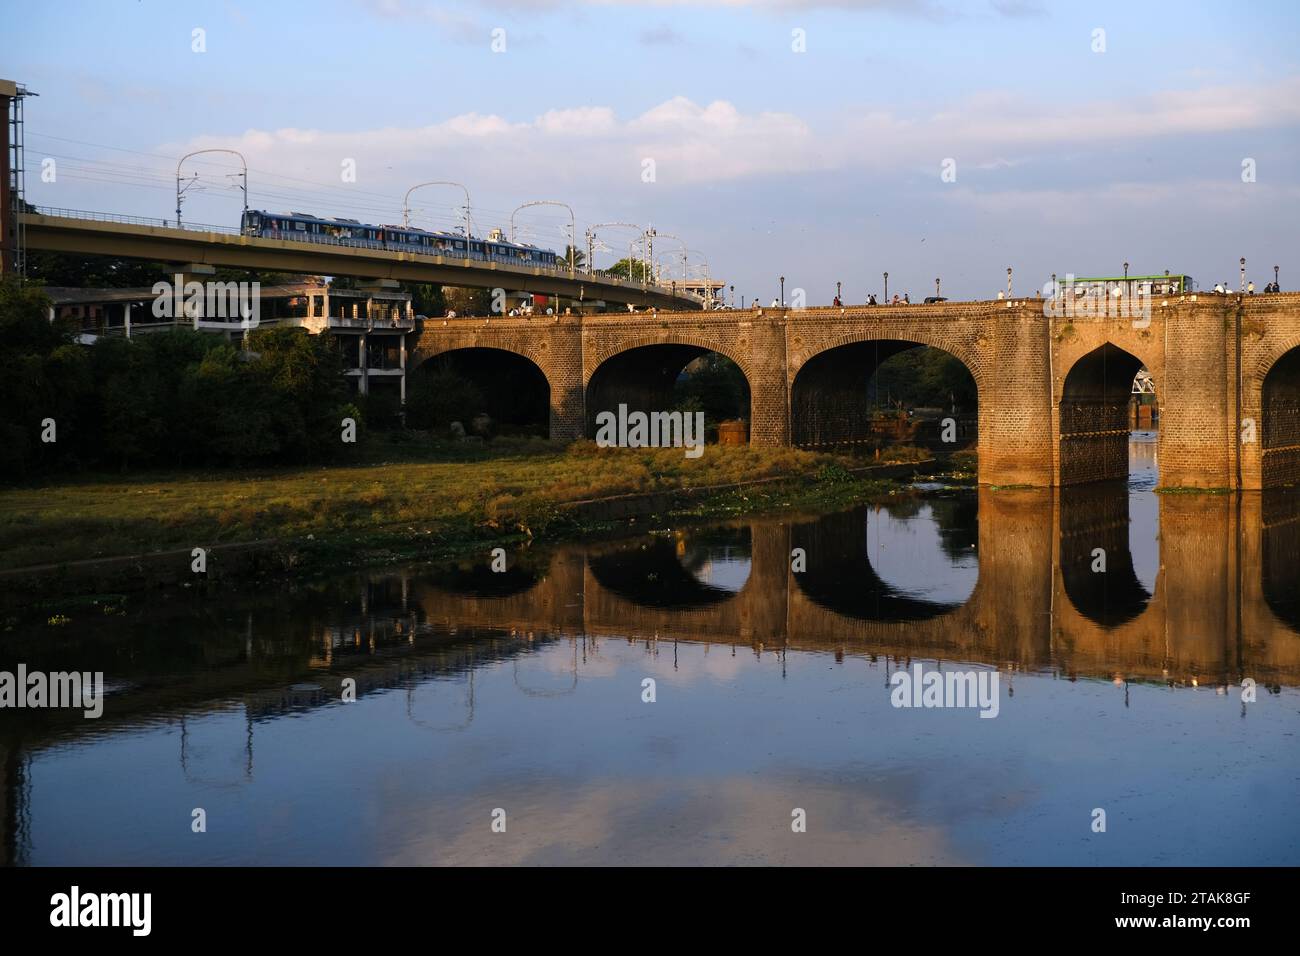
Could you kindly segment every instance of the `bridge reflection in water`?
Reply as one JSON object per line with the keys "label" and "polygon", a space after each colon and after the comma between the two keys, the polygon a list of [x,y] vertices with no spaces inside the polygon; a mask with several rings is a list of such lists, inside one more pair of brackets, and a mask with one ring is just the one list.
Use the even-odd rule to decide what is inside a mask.
{"label": "bridge reflection in water", "polygon": [[[64,744],[94,745],[160,734],[169,739],[186,786],[235,792],[256,786],[261,736],[282,717],[338,706],[343,678],[355,679],[359,699],[402,689],[407,722],[436,737],[476,730],[487,706],[475,690],[475,672],[507,666],[517,689],[530,696],[572,699],[584,676],[602,676],[601,644],[640,645],[653,656],[691,646],[745,648],[758,658],[803,650],[884,663],[886,671],[917,659],[975,662],[1008,674],[1047,673],[1060,678],[1235,688],[1247,676],[1258,682],[1260,697],[1300,686],[1300,505],[1291,491],[1225,496],[1151,495],[1137,487],[1107,485],[1061,490],[982,490],[861,507],[836,515],[768,517],[514,554],[507,574],[485,572],[486,559],[445,568],[355,574],[267,595],[182,596],[77,629],[55,643],[38,630],[18,630],[4,648],[4,668],[103,670],[116,689],[97,722],[62,711],[10,712],[0,737],[5,857],[9,863],[32,859],[32,762],[50,756],[54,768]],[[279,740],[271,746],[273,768],[287,757]],[[790,567],[797,548],[807,555],[804,571]],[[572,645],[564,653],[546,654],[559,641]],[[1093,570],[1100,550],[1105,572]]]}

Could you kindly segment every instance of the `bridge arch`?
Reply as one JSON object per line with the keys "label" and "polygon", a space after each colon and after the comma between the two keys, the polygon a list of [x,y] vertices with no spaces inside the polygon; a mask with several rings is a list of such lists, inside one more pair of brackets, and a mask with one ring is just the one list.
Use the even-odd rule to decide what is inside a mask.
{"label": "bridge arch", "polygon": [[743,388],[734,403],[736,416],[750,422],[752,416],[753,380],[747,359],[739,350],[700,335],[649,335],[622,339],[616,344],[594,350],[583,378],[586,413],[586,435],[595,437],[597,415],[604,411],[615,412],[620,404],[626,404],[630,411],[654,412],[672,410],[675,404],[675,392],[679,377],[689,365],[710,354],[718,355],[735,365],[743,378]]}
{"label": "bridge arch", "polygon": [[1253,410],[1258,416],[1257,429],[1262,487],[1269,488],[1300,484],[1300,339],[1287,343],[1259,364],[1254,375],[1251,392],[1243,401],[1243,414],[1249,418]]}
{"label": "bridge arch", "polygon": [[491,417],[493,428],[549,437],[555,397],[549,378],[541,365],[532,355],[506,348],[468,345],[421,353],[408,385],[407,410],[408,420],[420,427],[445,428],[451,420],[459,420],[469,430],[474,416],[481,412]]}
{"label": "bridge arch", "polygon": [[966,409],[956,447],[960,448],[968,442],[982,391],[980,368],[964,347],[941,337],[911,336],[904,338],[864,337],[860,335],[845,335],[832,340],[791,364],[790,405],[791,439],[796,446],[809,447],[860,443],[871,439],[875,404],[868,390],[868,384],[884,364],[895,356],[922,347],[936,350],[958,361],[973,383],[976,409]]}
{"label": "bridge arch", "polygon": [[[1062,383],[1056,410],[1059,434],[1059,485],[1066,485],[1109,480],[1127,480],[1129,473],[1129,410],[1134,380],[1141,369],[1152,367],[1135,354],[1109,341],[1077,357],[1070,363]],[[1154,381],[1157,397],[1162,383]]]}

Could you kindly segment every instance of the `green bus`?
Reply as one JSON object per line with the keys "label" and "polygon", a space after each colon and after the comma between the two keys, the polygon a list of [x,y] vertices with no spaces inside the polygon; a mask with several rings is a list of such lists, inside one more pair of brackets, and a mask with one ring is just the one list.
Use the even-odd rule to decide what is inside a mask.
{"label": "green bus", "polygon": [[1126,296],[1141,295],[1156,296],[1179,295],[1194,291],[1194,282],[1191,276],[1166,274],[1160,275],[1136,275],[1112,277],[1067,277],[1061,285],[1067,289],[1075,289],[1074,295],[1081,296],[1095,290],[1107,296],[1115,294],[1115,290],[1121,290]]}

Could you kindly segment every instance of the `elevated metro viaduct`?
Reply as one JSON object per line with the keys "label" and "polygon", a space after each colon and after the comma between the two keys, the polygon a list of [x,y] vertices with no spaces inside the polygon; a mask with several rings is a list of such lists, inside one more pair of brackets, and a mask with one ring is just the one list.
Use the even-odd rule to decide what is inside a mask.
{"label": "elevated metro viaduct", "polygon": [[28,248],[76,254],[123,257],[178,264],[177,273],[186,274],[213,266],[310,275],[345,276],[362,279],[442,284],[561,296],[582,301],[600,301],[644,307],[701,309],[699,297],[675,289],[596,273],[572,272],[402,251],[241,235],[237,228],[178,227],[165,221],[68,211],[63,215],[27,212],[18,216]]}
{"label": "elevated metro viaduct", "polygon": [[752,444],[827,447],[865,437],[869,413],[865,381],[884,359],[917,344],[937,347],[963,361],[977,385],[979,480],[989,485],[1067,485],[1127,476],[1128,406],[1133,375],[1144,365],[1153,377],[1161,416],[1157,452],[1162,487],[1254,489],[1300,482],[1300,294],[1246,295],[1204,293],[1153,299],[1149,317],[1047,317],[1042,299],[901,306],[574,316],[431,320],[417,333],[413,365],[450,353],[473,358],[476,368],[492,367],[495,386],[531,380],[548,399],[551,438],[592,436],[595,414],[624,402],[634,411],[668,410],[673,383],[686,363],[708,352],[718,352],[737,363],[749,383]]}

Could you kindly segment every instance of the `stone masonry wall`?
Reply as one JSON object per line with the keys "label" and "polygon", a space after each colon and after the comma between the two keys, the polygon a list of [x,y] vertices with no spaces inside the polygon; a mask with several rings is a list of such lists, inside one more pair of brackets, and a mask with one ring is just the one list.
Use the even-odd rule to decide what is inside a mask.
{"label": "stone masonry wall", "polygon": [[[584,435],[588,386],[600,365],[631,348],[655,345],[691,346],[719,352],[735,361],[750,382],[752,444],[789,445],[804,411],[792,407],[792,392],[806,389],[799,373],[819,356],[848,360],[852,353],[832,351],[856,343],[915,343],[945,349],[969,367],[978,389],[980,482],[995,485],[1050,485],[1106,475],[1121,468],[1116,455],[1126,426],[1118,420],[1124,401],[1107,401],[1089,411],[1080,394],[1066,394],[1066,381],[1076,364],[1108,343],[1151,371],[1160,411],[1158,458],[1162,486],[1218,488],[1238,486],[1250,488],[1300,479],[1300,425],[1286,424],[1300,414],[1300,361],[1280,362],[1291,349],[1300,348],[1300,295],[1246,296],[1203,294],[1153,302],[1150,317],[1046,317],[1041,299],[896,307],[621,314],[520,318],[427,320],[417,334],[411,366],[450,349],[477,347],[505,349],[531,359],[551,386],[551,437],[566,440]],[[1109,434],[1110,443],[1079,439],[1088,430]],[[1082,428],[1080,416],[1097,415],[1097,429]],[[1268,451],[1263,448],[1265,419],[1270,419]]]}

